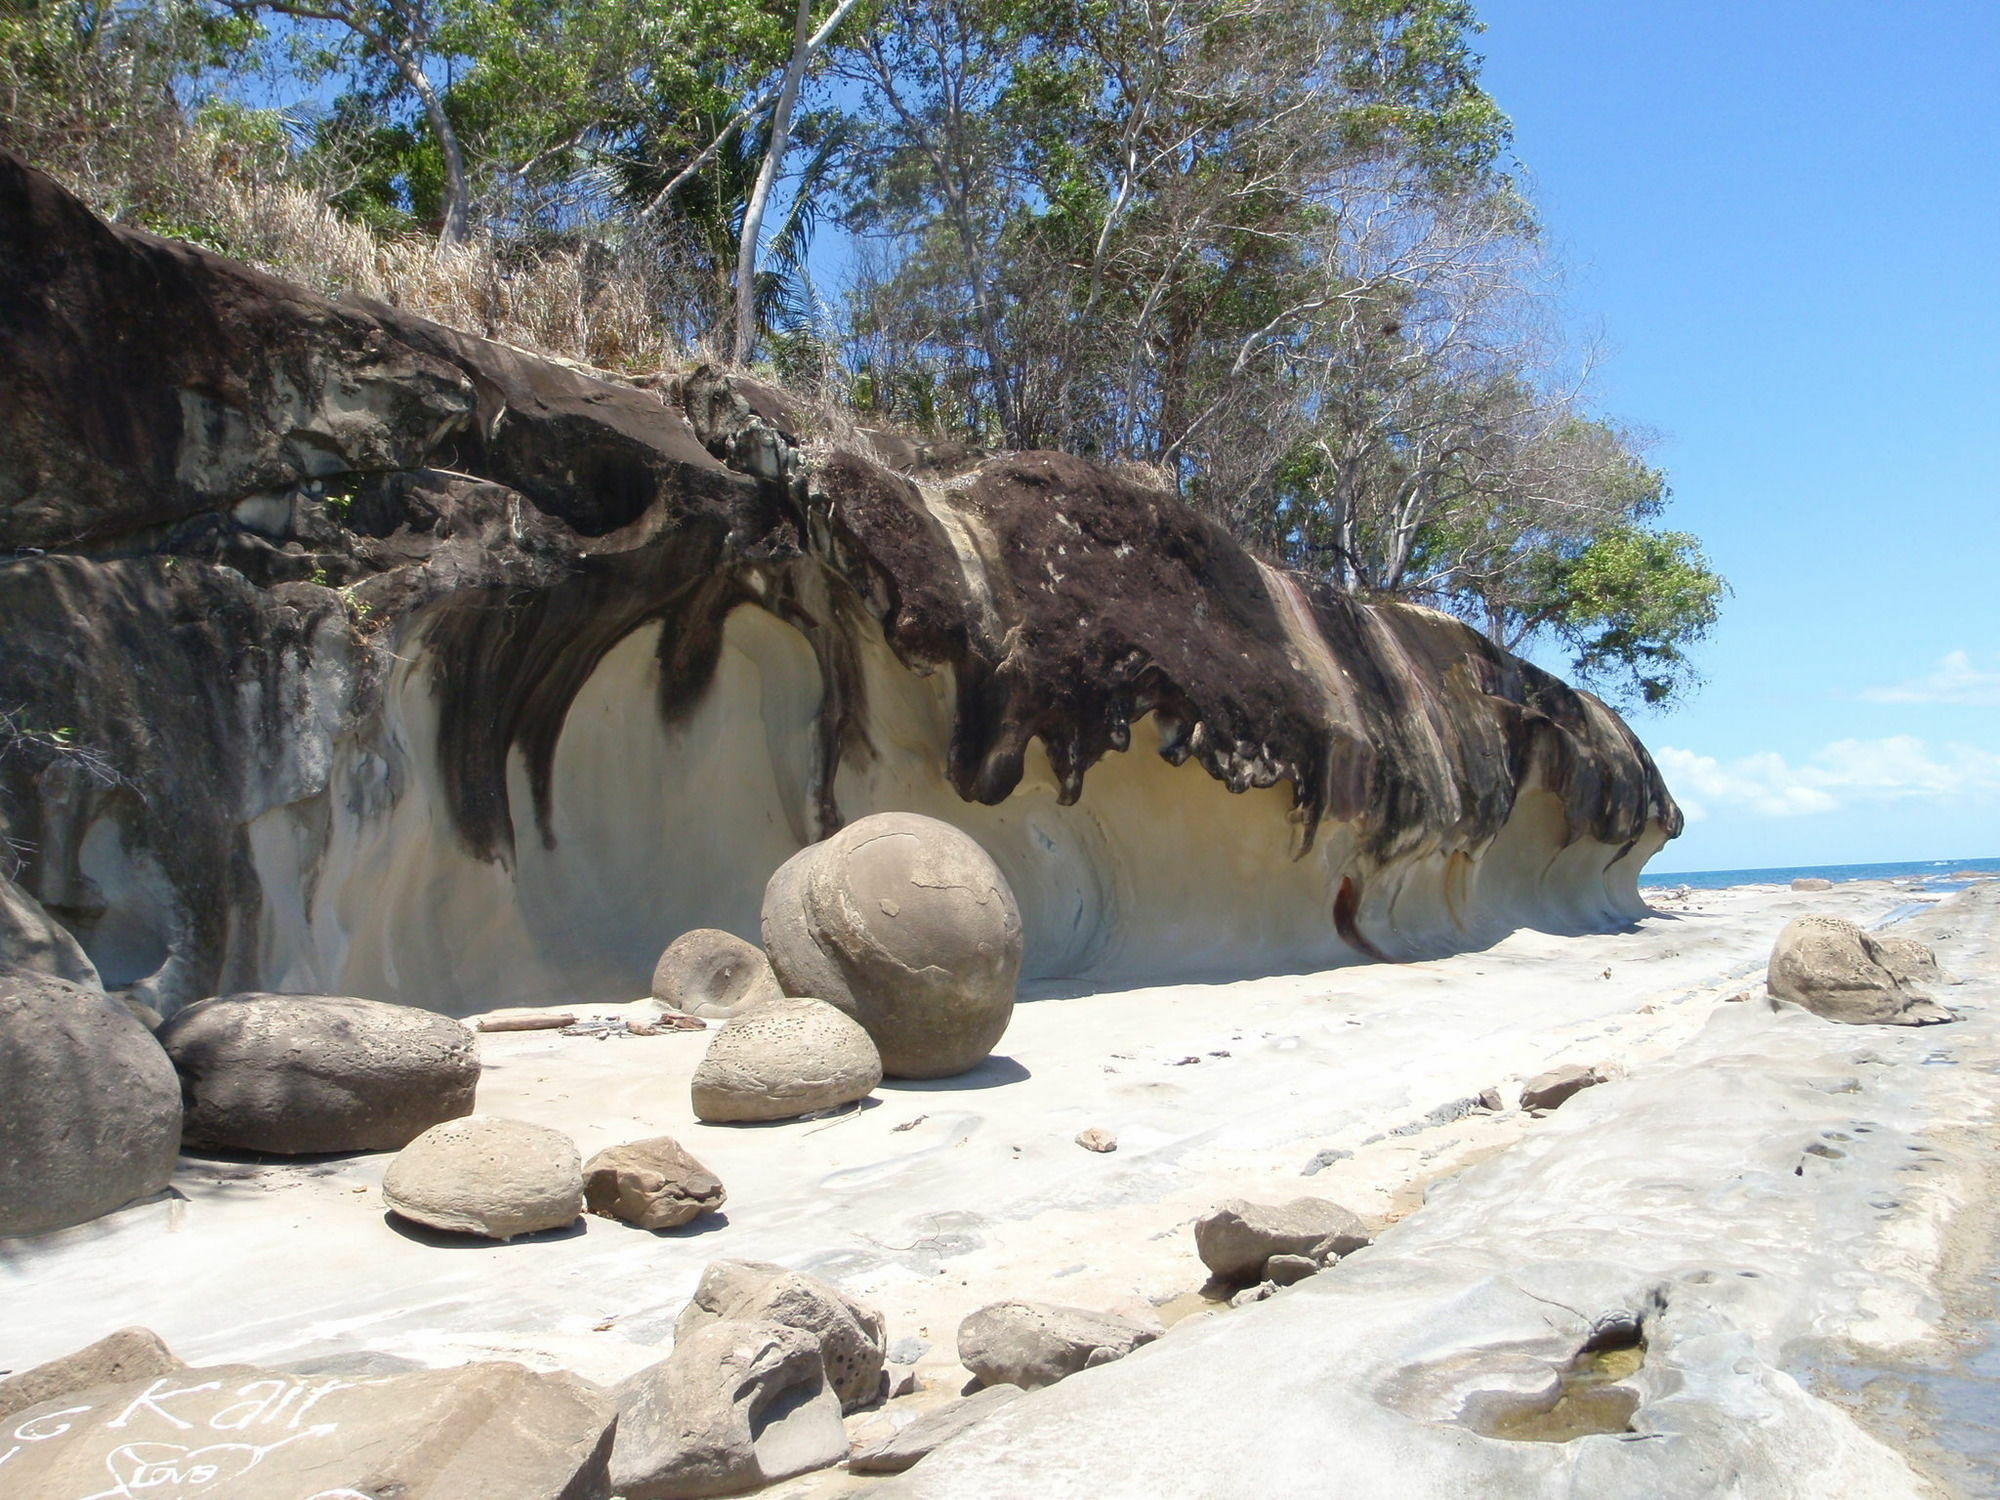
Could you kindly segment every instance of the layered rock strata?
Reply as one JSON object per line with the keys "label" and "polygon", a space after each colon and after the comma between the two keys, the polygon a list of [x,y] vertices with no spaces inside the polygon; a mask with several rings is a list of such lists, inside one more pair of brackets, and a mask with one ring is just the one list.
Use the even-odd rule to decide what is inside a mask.
{"label": "layered rock strata", "polygon": [[164,1012],[226,990],[320,991],[410,1002],[460,1014],[514,1001],[630,998],[671,936],[701,926],[754,936],[764,882],[793,853],[871,811],[922,812],[961,827],[990,853],[1021,905],[1026,977],[1235,973],[1445,950],[1521,925],[1599,927],[1637,914],[1636,872],[1681,821],[1646,752],[1616,715],[1444,614],[1357,600],[1269,569],[1180,501],[1084,459],[1045,453],[983,457],[850,432],[764,388],[708,371],[622,383],[375,305],[331,303],[204,250],[104,224],[39,173],[0,158],[0,590],[6,621],[0,700],[16,727],[0,768],[0,828],[25,851],[18,882],[113,985]]}

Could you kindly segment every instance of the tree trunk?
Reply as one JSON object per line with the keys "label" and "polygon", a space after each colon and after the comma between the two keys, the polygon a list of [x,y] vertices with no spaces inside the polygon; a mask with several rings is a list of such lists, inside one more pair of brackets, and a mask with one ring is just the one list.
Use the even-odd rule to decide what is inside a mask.
{"label": "tree trunk", "polygon": [[470,240],[470,203],[463,153],[440,96],[426,75],[414,60],[399,54],[394,59],[397,69],[419,99],[430,127],[440,146],[445,170],[443,218],[439,239],[440,250],[463,246]]}
{"label": "tree trunk", "polygon": [[799,0],[792,48],[774,114],[770,140],[745,210],[737,269],[734,362],[739,366],[747,363],[755,342],[756,329],[755,282],[762,222],[779,169],[788,150],[791,119],[810,54],[811,30],[811,0]]}

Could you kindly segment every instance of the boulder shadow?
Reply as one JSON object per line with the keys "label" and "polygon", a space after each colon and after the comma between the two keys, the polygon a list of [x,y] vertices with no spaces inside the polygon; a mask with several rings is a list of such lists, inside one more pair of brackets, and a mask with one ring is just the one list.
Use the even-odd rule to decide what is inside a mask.
{"label": "boulder shadow", "polygon": [[1011,1057],[992,1054],[967,1072],[943,1078],[924,1079],[884,1078],[879,1088],[899,1092],[953,1092],[994,1088],[1021,1082],[1033,1076],[1026,1067]]}
{"label": "boulder shadow", "polygon": [[828,1110],[767,1120],[743,1120],[735,1121],[697,1120],[696,1124],[704,1128],[753,1131],[805,1125],[823,1127],[844,1121],[868,1110],[881,1107],[882,1100],[867,1096],[860,1100]]}
{"label": "boulder shadow", "polygon": [[683,1225],[646,1231],[656,1239],[669,1240],[691,1239],[729,1227],[729,1217],[725,1212],[715,1211],[703,1214]]}
{"label": "boulder shadow", "polygon": [[523,1245],[548,1243],[576,1238],[587,1233],[587,1215],[581,1215],[568,1226],[519,1235],[504,1241],[466,1232],[444,1230],[405,1219],[386,1209],[381,1216],[388,1227],[403,1238],[432,1248],[447,1249],[502,1250]]}

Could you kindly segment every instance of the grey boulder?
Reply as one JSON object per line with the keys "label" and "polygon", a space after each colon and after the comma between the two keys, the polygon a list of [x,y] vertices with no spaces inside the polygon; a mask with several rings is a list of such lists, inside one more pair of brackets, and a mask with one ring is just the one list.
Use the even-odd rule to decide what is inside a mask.
{"label": "grey boulder", "polygon": [[794,856],[773,875],[766,892],[761,923],[765,948],[785,992],[827,1000],[856,1017],[874,1039],[889,1076],[935,1079],[967,1071],[989,1055],[1009,1024],[1023,952],[1020,908],[1000,870],[976,841],[947,822],[899,811],[864,817]]}
{"label": "grey boulder", "polygon": [[1052,1385],[1080,1371],[1117,1360],[1161,1336],[1161,1330],[1112,1315],[1084,1309],[1028,1301],[1006,1301],[981,1308],[961,1322],[957,1344],[960,1361],[986,1385],[1011,1384],[1030,1390]]}
{"label": "grey boulder", "polygon": [[0,970],[15,968],[56,977],[93,989],[102,988],[99,973],[70,932],[47,913],[40,903],[4,874],[0,874]]}
{"label": "grey boulder", "polygon": [[726,931],[696,928],[672,941],[658,961],[651,982],[651,996],[677,1011],[713,1019],[729,1019],[756,1012],[782,1000],[785,996],[762,950]]}
{"label": "grey boulder", "polygon": [[817,999],[797,998],[730,1022],[716,1033],[691,1079],[691,1102],[696,1117],[704,1121],[723,1123],[788,1119],[866,1098],[882,1080],[882,1064],[869,1033],[842,1011]]}
{"label": "grey boulder", "polygon": [[1321,1264],[1369,1244],[1371,1238],[1359,1218],[1341,1205],[1321,1198],[1301,1197],[1282,1204],[1262,1204],[1243,1199],[1229,1199],[1195,1223],[1196,1249],[1203,1263],[1221,1282],[1248,1283],[1262,1281],[1267,1263],[1274,1256],[1304,1255]]}
{"label": "grey boulder", "polygon": [[181,1086],[171,1063],[153,1035],[127,1008],[100,992],[51,975],[23,970],[0,970],[0,1236],[35,1235],[85,1222],[166,1187],[174,1171],[182,1129]]}
{"label": "grey boulder", "polygon": [[505,1241],[520,1235],[571,1225],[583,1210],[583,1177],[578,1152],[568,1137],[555,1130],[528,1122],[489,1116],[472,1116],[436,1125],[405,1147],[390,1164],[382,1187],[387,1206],[400,1217],[435,1228]]}
{"label": "grey boulder", "polygon": [[171,1016],[158,1036],[181,1076],[186,1108],[183,1137],[189,1145],[290,1155],[399,1149],[436,1124],[472,1113],[481,1068],[472,1032],[455,1019],[417,1008],[349,996],[243,993],[204,1000]]}
{"label": "grey boulder", "polygon": [[662,1136],[606,1148],[593,1155],[583,1168],[585,1201],[589,1213],[621,1220],[645,1229],[674,1228],[722,1207],[727,1195],[720,1180],[670,1137]]}
{"label": "grey boulder", "polygon": [[897,1473],[908,1469],[947,1441],[956,1438],[1023,1394],[1021,1387],[1004,1383],[985,1386],[968,1397],[926,1413],[890,1436],[850,1455],[847,1467],[854,1473]]}
{"label": "grey boulder", "polygon": [[1794,919],[1783,928],[1774,946],[1767,973],[1769,992],[1776,998],[1793,1002],[1827,1019],[1850,1024],[1924,1025],[1954,1020],[1952,1013],[1920,992],[1896,967],[1915,978],[1908,952],[1898,947],[1885,951],[1879,941],[1853,923],[1831,916],[1809,915]]}
{"label": "grey boulder", "polygon": [[626,1500],[681,1500],[737,1494],[840,1461],[847,1448],[838,1402],[826,1384],[819,1351],[811,1335],[780,1323],[717,1320],[679,1335],[668,1359],[632,1375],[613,1391],[619,1420],[610,1471],[615,1492]]}
{"label": "grey boulder", "polygon": [[886,1353],[885,1324],[880,1313],[816,1279],[772,1263],[724,1260],[706,1266],[693,1298],[676,1321],[676,1340],[718,1321],[777,1322],[809,1335],[819,1349],[827,1382],[845,1411],[872,1400],[879,1390]]}
{"label": "grey boulder", "polygon": [[615,1408],[604,1393],[565,1373],[539,1374],[512,1363],[482,1363],[379,1379],[307,1376],[242,1364],[186,1369],[65,1395],[13,1416],[9,1423],[11,1453],[0,1488],[19,1497],[150,1494],[284,1500],[340,1496],[405,1496],[436,1500],[607,1500]]}
{"label": "grey boulder", "polygon": [[141,1327],[129,1327],[117,1331],[73,1353],[0,1380],[0,1422],[19,1411],[106,1386],[157,1377],[186,1367],[154,1332]]}

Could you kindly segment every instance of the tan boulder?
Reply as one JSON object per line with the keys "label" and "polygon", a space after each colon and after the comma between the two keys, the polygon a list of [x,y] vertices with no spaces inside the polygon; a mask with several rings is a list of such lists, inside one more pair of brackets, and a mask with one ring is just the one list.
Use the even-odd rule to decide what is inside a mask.
{"label": "tan boulder", "polygon": [[301,1375],[243,1364],[183,1369],[62,1396],[11,1417],[1,1491],[10,1496],[211,1496],[233,1500],[305,1500],[309,1497],[398,1495],[443,1500],[607,1500],[615,1408],[606,1395],[567,1373],[539,1374],[512,1363],[482,1363],[375,1379]]}
{"label": "tan boulder", "polygon": [[677,1318],[675,1332],[677,1341],[716,1321],[777,1322],[811,1335],[819,1349],[828,1383],[845,1411],[866,1403],[878,1394],[886,1351],[885,1324],[880,1313],[817,1279],[772,1263],[723,1260],[706,1266],[693,1299]]}
{"label": "tan boulder", "polygon": [[1833,881],[1820,877],[1799,877],[1790,881],[1790,889],[1795,892],[1823,892],[1833,889]]}
{"label": "tan boulder", "polygon": [[623,1500],[681,1500],[741,1493],[841,1461],[848,1447],[837,1400],[826,1383],[819,1351],[811,1335],[780,1323],[718,1320],[678,1336],[669,1358],[634,1374],[614,1390],[619,1422],[610,1470],[614,1489]]}
{"label": "tan boulder", "polygon": [[1897,965],[1910,972],[1911,955],[1897,946],[1885,951],[1879,941],[1853,923],[1832,916],[1812,915],[1795,918],[1782,930],[1774,946],[1766,978],[1771,995],[1791,1001],[1827,1019],[1850,1024],[1922,1025],[1954,1020],[1953,1013],[1928,998],[1898,972]]}
{"label": "tan boulder", "polygon": [[1237,1284],[1262,1280],[1266,1263],[1276,1255],[1308,1255],[1322,1263],[1367,1245],[1371,1239],[1359,1217],[1331,1200],[1303,1196],[1283,1204],[1262,1204],[1239,1198],[1228,1200],[1195,1222],[1196,1249],[1203,1263],[1220,1281]]}
{"label": "tan boulder", "polygon": [[874,1038],[888,1075],[912,1078],[946,1077],[968,1070],[989,1055],[1009,1024],[1024,947],[1019,909],[1002,873],[978,843],[948,823],[898,811],[865,817],[796,855],[775,873],[766,890],[762,928],[766,952],[787,994],[816,996],[855,1016]]}
{"label": "tan boulder", "polygon": [[591,1214],[622,1220],[644,1229],[674,1228],[722,1207],[727,1195],[720,1180],[671,1137],[662,1136],[606,1148],[593,1155],[583,1168],[586,1207]]}
{"label": "tan boulder", "polygon": [[1161,1330],[1117,1316],[1079,1308],[1029,1301],[1006,1301],[985,1306],[966,1318],[959,1327],[957,1344],[960,1361],[986,1385],[1012,1384],[1028,1391],[1051,1385],[1080,1371],[1117,1360],[1161,1336]]}
{"label": "tan boulder", "polygon": [[754,1013],[782,1001],[786,996],[762,950],[728,932],[715,929],[694,929],[676,938],[662,954],[652,975],[651,996],[678,1012],[714,1019],[729,1019]]}
{"label": "tan boulder", "polygon": [[691,1079],[692,1107],[697,1118],[711,1122],[749,1122],[788,1119],[866,1098],[882,1080],[882,1064],[869,1034],[845,1012],[816,999],[798,998],[728,1023],[716,1033]]}
{"label": "tan boulder", "polygon": [[583,1209],[583,1176],[577,1148],[565,1134],[538,1124],[477,1114],[434,1126],[404,1148],[390,1164],[382,1186],[388,1207],[400,1217],[435,1228],[500,1240],[572,1224]]}
{"label": "tan boulder", "polygon": [[17,1412],[95,1388],[163,1375],[186,1367],[183,1361],[174,1356],[157,1334],[142,1327],[129,1327],[117,1331],[73,1353],[0,1380],[0,1422]]}

